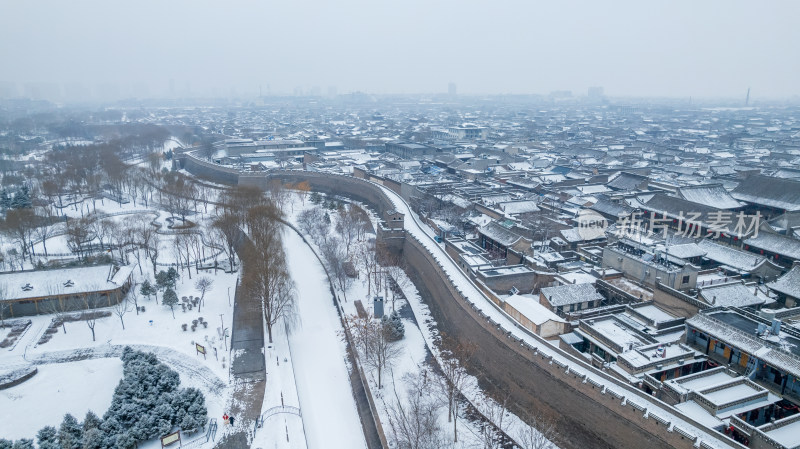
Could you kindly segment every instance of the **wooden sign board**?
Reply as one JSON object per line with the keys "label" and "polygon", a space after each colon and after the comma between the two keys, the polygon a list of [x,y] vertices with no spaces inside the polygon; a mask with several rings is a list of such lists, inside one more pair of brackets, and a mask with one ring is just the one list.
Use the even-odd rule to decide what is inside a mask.
{"label": "wooden sign board", "polygon": [[206,350],[204,346],[196,343],[196,349],[197,353],[203,354],[205,360],[206,354]]}
{"label": "wooden sign board", "polygon": [[161,442],[162,448],[181,441],[180,432],[181,431],[177,431],[175,432],[167,435],[163,437],[161,437]]}

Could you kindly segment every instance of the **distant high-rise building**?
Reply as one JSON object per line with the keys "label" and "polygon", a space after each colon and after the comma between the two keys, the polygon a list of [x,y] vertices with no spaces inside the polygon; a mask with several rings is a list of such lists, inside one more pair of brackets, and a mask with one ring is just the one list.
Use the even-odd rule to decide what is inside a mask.
{"label": "distant high-rise building", "polygon": [[457,87],[456,83],[452,82],[451,81],[448,85],[448,95],[451,96],[456,96],[457,94]]}
{"label": "distant high-rise building", "polygon": [[604,95],[604,91],[603,87],[599,86],[595,86],[593,87],[589,87],[588,90],[588,97],[591,99],[601,99]]}
{"label": "distant high-rise building", "polygon": [[328,94],[328,97],[336,97],[337,95],[337,87],[335,86],[328,86],[327,90]]}

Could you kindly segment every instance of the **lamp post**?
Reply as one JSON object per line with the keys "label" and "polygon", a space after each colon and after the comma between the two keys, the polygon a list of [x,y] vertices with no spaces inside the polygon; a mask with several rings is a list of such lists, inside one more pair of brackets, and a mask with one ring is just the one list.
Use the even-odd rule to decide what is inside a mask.
{"label": "lamp post", "polygon": [[227,333],[225,327],[224,328],[223,314],[220,314],[221,324],[221,328],[220,328],[222,332],[224,341],[225,349],[227,352]]}

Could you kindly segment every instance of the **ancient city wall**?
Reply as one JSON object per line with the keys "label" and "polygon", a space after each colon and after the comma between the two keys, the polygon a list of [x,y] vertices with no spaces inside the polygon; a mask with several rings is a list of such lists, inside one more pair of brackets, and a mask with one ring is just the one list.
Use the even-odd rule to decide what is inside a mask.
{"label": "ancient city wall", "polygon": [[585,381],[574,372],[567,373],[566,368],[527,348],[500,331],[469,305],[456,290],[427,250],[413,238],[407,237],[403,252],[409,274],[437,320],[440,330],[460,340],[469,341],[477,346],[474,362],[469,371],[482,379],[481,386],[496,398],[510,394],[511,410],[524,417],[526,411],[537,411],[556,421],[560,447],[585,448],[589,447],[626,448],[692,448],[695,440],[676,431],[668,432],[666,424],[652,418],[643,419],[644,411],[630,404],[622,406],[622,398],[608,392],[604,394],[601,386]]}
{"label": "ancient city wall", "polygon": [[[646,413],[646,409],[633,403],[572,371],[558,362],[502,332],[489,320],[466,301],[423,245],[412,237],[407,235],[402,251],[408,273],[443,331],[461,340],[473,342],[478,346],[469,372],[481,379],[481,386],[496,398],[509,397],[509,407],[521,417],[528,411],[538,412],[555,420],[559,446],[567,448],[694,448],[697,438],[680,428]],[[270,179],[279,179],[285,183],[308,181],[312,189],[329,194],[345,196],[370,205],[382,214],[394,206],[380,188],[368,182],[351,177],[304,171],[276,171],[269,174],[240,175],[239,184],[266,188]],[[730,447],[740,447],[730,439]]]}

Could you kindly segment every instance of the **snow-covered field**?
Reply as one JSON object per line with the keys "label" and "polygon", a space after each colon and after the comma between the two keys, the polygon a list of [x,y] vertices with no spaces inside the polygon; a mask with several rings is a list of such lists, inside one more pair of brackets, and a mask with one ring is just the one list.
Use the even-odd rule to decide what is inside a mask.
{"label": "snow-covered field", "polygon": [[114,389],[122,376],[122,361],[116,358],[108,358],[70,362],[53,365],[42,365],[38,367],[38,373],[28,380],[17,386],[0,391],[0,436],[9,439],[33,438],[38,430],[46,425],[58,426],[66,413],[70,413],[81,421],[89,410],[101,416],[110,405]]}
{"label": "snow-covered field", "polygon": [[[112,312],[112,316],[97,319],[95,329],[96,341],[92,341],[92,332],[84,321],[66,322],[66,335],[60,327],[47,343],[37,344],[53,318],[49,315],[26,317],[33,323],[14,348],[0,350],[0,370],[5,371],[35,363],[39,370],[37,375],[22,384],[0,392],[0,436],[17,438],[33,438],[37,430],[46,425],[58,426],[65,412],[72,412],[80,421],[89,407],[101,418],[111,401],[111,395],[122,374],[121,362],[117,356],[120,348],[127,345],[156,353],[160,360],[179,373],[182,387],[197,387],[205,394],[209,417],[218,418],[225,412],[232,389],[229,385],[229,368],[230,356],[219,329],[231,327],[233,310],[231,301],[239,273],[200,271],[199,276],[207,276],[214,281],[212,289],[206,293],[203,308],[184,312],[179,304],[173,313],[159,301],[139,295],[138,305],[146,308],[138,316],[131,301],[123,317],[124,327],[112,308],[104,309]],[[134,215],[142,215],[143,205],[122,204],[107,199],[85,202],[77,208],[69,208],[69,215],[80,216],[80,207],[103,213],[129,212],[111,218],[120,222]],[[186,270],[178,270],[181,276],[176,285],[177,298],[201,295],[193,287],[198,275],[193,268],[191,280]],[[171,235],[160,235],[162,250],[158,261],[166,265],[175,261],[170,247]],[[134,280],[138,285],[146,276],[152,281],[152,265],[142,256],[143,270],[133,269]],[[70,252],[62,235],[47,240],[48,252]],[[147,212],[149,219],[163,220],[168,214],[162,211]],[[24,415],[25,426],[8,427],[14,420],[8,418]],[[90,351],[87,360],[71,361],[78,353]],[[195,342],[206,347],[206,359],[196,351]],[[192,331],[192,321],[201,319],[208,323],[207,328],[200,324]],[[156,440],[139,445],[144,448],[159,446]],[[187,331],[182,330],[181,324],[187,324]],[[40,243],[36,246],[37,252],[42,249]]]}
{"label": "snow-covered field", "polygon": [[311,250],[294,231],[288,229],[283,233],[289,269],[297,288],[298,320],[289,337],[289,342],[298,392],[309,449],[322,449],[335,448],[348,449],[367,448],[351,389],[347,370],[345,346],[341,339],[342,326],[332,300],[327,277]]}

